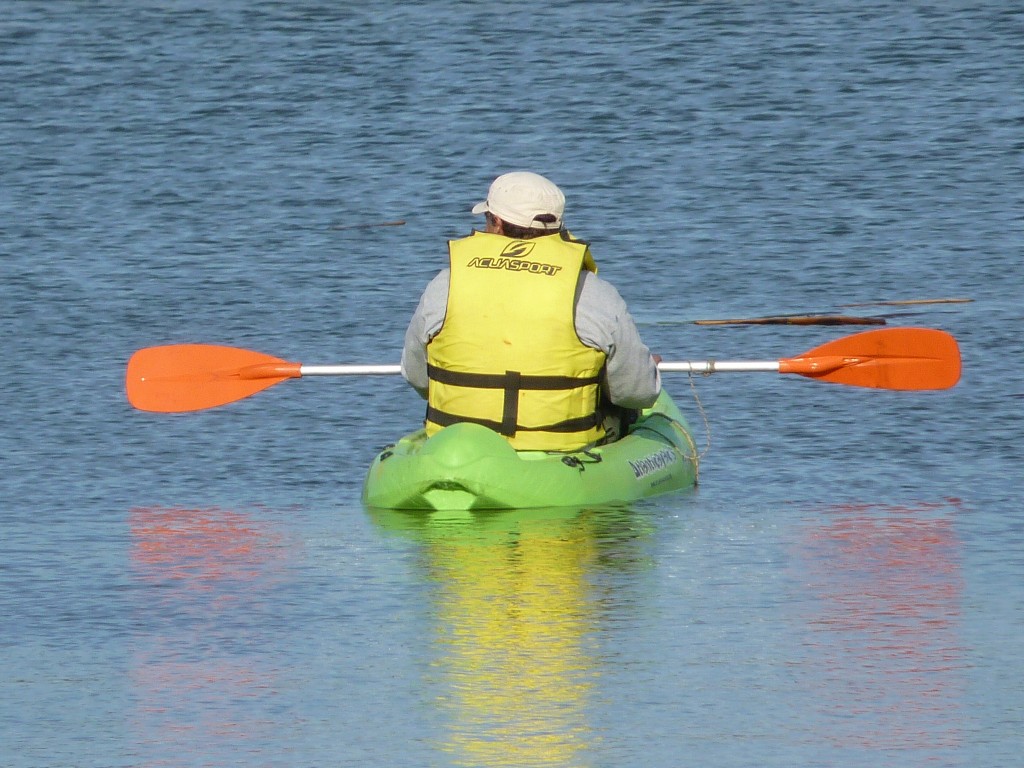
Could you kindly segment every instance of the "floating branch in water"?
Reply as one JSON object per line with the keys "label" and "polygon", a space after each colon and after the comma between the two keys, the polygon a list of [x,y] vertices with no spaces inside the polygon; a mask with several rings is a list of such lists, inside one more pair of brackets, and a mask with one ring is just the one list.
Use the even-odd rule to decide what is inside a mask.
{"label": "floating branch in water", "polygon": [[723,325],[746,324],[784,325],[885,325],[887,321],[881,317],[868,317],[837,315],[784,315],[742,319],[697,320],[693,322],[698,325]]}

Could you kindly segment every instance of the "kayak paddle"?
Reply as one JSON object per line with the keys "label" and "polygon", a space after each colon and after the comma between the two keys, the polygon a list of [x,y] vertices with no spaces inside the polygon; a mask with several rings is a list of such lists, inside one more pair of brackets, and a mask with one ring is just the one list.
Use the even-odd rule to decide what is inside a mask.
{"label": "kayak paddle", "polygon": [[[214,407],[238,401],[290,378],[321,375],[399,375],[399,365],[333,365],[313,366],[290,362],[258,352],[233,347],[202,344],[177,344],[144,348],[133,354],[127,366],[126,387],[129,402],[137,409],[155,412],[189,412]],[[709,374],[721,372],[766,372],[793,373],[816,380],[855,386],[896,390],[931,390],[951,388],[959,381],[961,364],[957,341],[945,331],[919,328],[888,328],[862,332],[831,341],[795,357],[772,361],[707,361],[659,362],[659,371]]]}
{"label": "kayak paddle", "polygon": [[682,371],[705,374],[738,371],[762,371],[797,374],[817,380],[854,386],[896,390],[932,390],[952,388],[960,379],[961,363],[958,345],[954,337],[944,331],[922,328],[892,328],[860,332],[828,342],[798,356],[771,362],[720,362],[712,361],[659,363],[661,371]]}

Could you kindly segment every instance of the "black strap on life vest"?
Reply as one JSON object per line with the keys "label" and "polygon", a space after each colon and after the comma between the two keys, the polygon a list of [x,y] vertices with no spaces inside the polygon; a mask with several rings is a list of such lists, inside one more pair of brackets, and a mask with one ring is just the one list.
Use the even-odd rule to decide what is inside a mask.
{"label": "black strap on life vest", "polygon": [[501,422],[471,417],[461,416],[440,410],[428,404],[426,416],[428,420],[441,426],[464,422],[479,423],[507,437],[513,437],[517,431],[539,431],[565,433],[585,431],[601,424],[601,415],[595,411],[591,414],[547,425],[531,427],[518,424],[519,393],[523,390],[566,390],[580,388],[600,383],[600,376],[581,378],[566,376],[524,375],[517,371],[507,371],[503,374],[486,374],[452,371],[428,364],[427,368],[428,378],[439,383],[471,388],[503,390],[503,412]]}

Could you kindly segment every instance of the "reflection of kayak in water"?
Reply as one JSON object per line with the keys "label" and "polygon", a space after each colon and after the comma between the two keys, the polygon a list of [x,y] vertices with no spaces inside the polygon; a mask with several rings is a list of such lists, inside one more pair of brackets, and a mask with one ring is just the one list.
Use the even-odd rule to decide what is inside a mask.
{"label": "reflection of kayak in water", "polygon": [[565,532],[580,527],[590,530],[595,527],[594,514],[636,522],[627,509],[610,508],[594,511],[579,507],[543,507],[519,509],[471,510],[441,510],[428,515],[416,514],[414,510],[407,510],[372,507],[367,510],[372,521],[380,530],[431,547],[437,542],[448,542],[461,539],[478,545],[498,543],[519,536],[522,531],[532,531],[535,536],[541,530]]}
{"label": "reflection of kayak in water", "polygon": [[689,487],[697,481],[696,453],[688,425],[669,395],[663,391],[656,404],[643,412],[626,437],[614,443],[574,452],[515,451],[502,436],[480,425],[465,423],[450,425],[428,439],[422,429],[403,438],[375,457],[364,483],[363,500],[368,506],[397,509],[487,509],[593,505],[627,502]]}
{"label": "reflection of kayak in water", "polygon": [[431,613],[430,664],[425,669],[425,682],[446,730],[439,748],[450,755],[452,765],[482,766],[583,765],[597,738],[590,720],[603,667],[596,653],[602,613],[600,588],[595,587],[595,572],[607,566],[606,548],[620,555],[611,562],[629,567],[643,558],[627,556],[631,547],[642,537],[643,519],[628,509],[585,510],[566,508],[432,512],[369,509],[370,517],[379,529],[417,545]]}

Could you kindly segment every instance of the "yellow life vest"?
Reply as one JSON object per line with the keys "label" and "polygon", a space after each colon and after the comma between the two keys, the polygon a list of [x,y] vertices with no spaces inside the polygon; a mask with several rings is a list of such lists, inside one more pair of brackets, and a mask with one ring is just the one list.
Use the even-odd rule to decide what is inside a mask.
{"label": "yellow life vest", "polygon": [[576,289],[582,270],[598,271],[586,244],[554,234],[522,241],[495,234],[475,232],[469,237],[449,242],[451,274],[446,314],[441,330],[427,345],[428,379],[427,434],[434,434],[445,426],[459,422],[478,422],[504,435],[517,450],[572,450],[601,439],[605,434],[598,411],[599,381],[606,354],[582,343],[576,334],[574,312]]}

